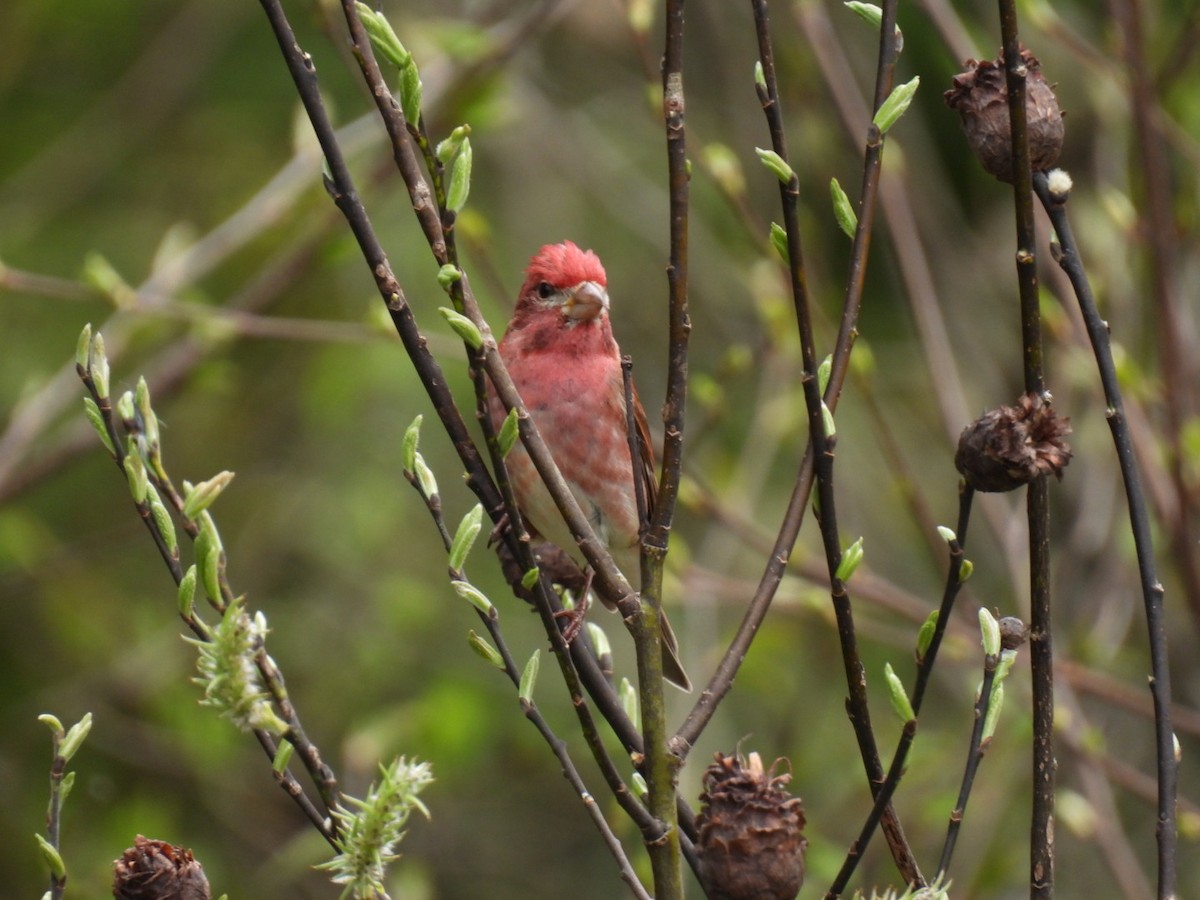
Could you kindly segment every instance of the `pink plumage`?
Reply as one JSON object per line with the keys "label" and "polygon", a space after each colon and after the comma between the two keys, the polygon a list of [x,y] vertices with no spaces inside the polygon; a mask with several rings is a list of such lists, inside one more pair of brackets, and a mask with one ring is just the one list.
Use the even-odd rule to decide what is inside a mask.
{"label": "pink plumage", "polygon": [[[621,357],[611,329],[605,271],[598,257],[568,241],[542,247],[529,263],[512,318],[498,349],[530,414],[579,505],[631,584],[639,584],[639,523],[633,479],[641,479],[647,504],[654,504],[654,465],[645,414],[635,395],[634,419],[642,437],[643,455],[634,466],[629,450]],[[516,446],[506,461],[516,499],[528,526],[585,565],[576,544],[522,445]],[[687,690],[691,686],[677,658],[674,637],[663,617],[664,669],[669,680]],[[505,411],[494,393],[491,398],[491,415],[498,428]]]}

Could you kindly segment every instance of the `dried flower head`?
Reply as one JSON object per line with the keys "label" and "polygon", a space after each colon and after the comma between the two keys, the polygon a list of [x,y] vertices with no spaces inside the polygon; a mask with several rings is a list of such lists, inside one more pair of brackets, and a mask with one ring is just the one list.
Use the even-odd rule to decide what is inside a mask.
{"label": "dried flower head", "polygon": [[162,841],[150,840],[138,834],[134,846],[125,851],[120,859],[114,861],[113,896],[119,900],[208,900],[211,896],[209,885],[200,863],[196,861],[191,851]]}
{"label": "dried flower head", "polygon": [[697,818],[701,879],[710,900],[793,900],[803,883],[805,840],[802,833],[805,821],[800,798],[792,797],[784,787],[791,779],[790,774],[774,775],[774,766],[765,772],[758,753],[751,753],[748,758],[716,754],[714,764],[705,772],[700,814]]}
{"label": "dried flower head", "polygon": [[1003,406],[986,413],[962,431],[955,458],[955,466],[972,488],[985,492],[1005,492],[1027,484],[1039,476],[1051,473],[1060,478],[1071,457],[1071,449],[1064,439],[1071,431],[1069,419],[1058,417],[1046,397],[1031,392],[1022,395],[1016,406]]}
{"label": "dried flower head", "polygon": [[[1011,136],[1004,57],[1002,52],[995,61],[967,60],[967,70],[953,77],[953,87],[944,94],[946,105],[959,112],[969,144],[987,172],[1007,183],[1013,182]],[[1028,49],[1021,49],[1021,60],[1026,70],[1026,105],[1030,160],[1034,171],[1049,170],[1058,161],[1064,137],[1063,116],[1052,88],[1043,77],[1038,60]]]}
{"label": "dried flower head", "polygon": [[1006,616],[999,619],[999,626],[1002,650],[1017,650],[1027,641],[1030,631],[1030,627],[1018,617]]}

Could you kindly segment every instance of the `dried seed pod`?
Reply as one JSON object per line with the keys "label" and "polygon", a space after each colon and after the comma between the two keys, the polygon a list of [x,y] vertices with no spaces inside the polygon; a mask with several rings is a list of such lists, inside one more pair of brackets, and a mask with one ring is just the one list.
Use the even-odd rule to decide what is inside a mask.
{"label": "dried seed pod", "polygon": [[1001,637],[1001,646],[1003,650],[1017,650],[1027,641],[1030,631],[1029,627],[1019,617],[1007,616],[999,619],[998,623]]}
{"label": "dried seed pod", "polygon": [[[953,77],[953,87],[944,94],[946,105],[959,112],[969,144],[987,172],[1007,183],[1013,182],[1011,136],[1004,57],[1002,52],[995,61],[967,60],[967,70]],[[1038,61],[1030,51],[1023,48],[1020,57],[1026,69],[1026,95],[1027,129],[1032,170],[1039,171],[1051,169],[1059,158],[1064,138],[1063,116],[1052,88],[1044,79]]]}
{"label": "dried seed pod", "polygon": [[984,492],[1005,492],[1024,485],[1040,476],[1051,473],[1060,478],[1071,457],[1071,449],[1064,439],[1071,431],[1068,418],[1059,418],[1044,396],[1032,392],[1022,395],[1016,406],[1003,406],[986,413],[961,432],[954,465],[972,488]]}
{"label": "dried seed pod", "polygon": [[794,900],[803,882],[805,840],[802,833],[805,821],[801,800],[792,796],[783,788],[791,779],[790,774],[774,775],[774,767],[765,772],[757,752],[744,758],[716,753],[716,762],[706,770],[697,825],[699,836],[700,875],[709,900]]}
{"label": "dried seed pod", "polygon": [[137,835],[134,846],[125,851],[120,859],[114,861],[113,897],[117,900],[207,900],[211,897],[209,885],[201,865],[189,850]]}

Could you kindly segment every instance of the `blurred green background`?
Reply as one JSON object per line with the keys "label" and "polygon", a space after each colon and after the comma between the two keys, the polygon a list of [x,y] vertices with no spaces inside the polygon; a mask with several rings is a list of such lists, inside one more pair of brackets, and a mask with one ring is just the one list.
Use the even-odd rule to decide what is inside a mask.
{"label": "blurred green background", "polygon": [[[392,897],[619,897],[625,888],[547,748],[522,717],[510,686],[467,648],[474,615],[448,588],[440,541],[398,465],[400,438],[414,415],[426,415],[422,448],[439,477],[450,522],[474,505],[353,242],[321,186],[314,141],[258,4],[105,2],[0,6],[0,797],[0,866],[12,897],[40,895],[45,881],[31,835],[43,828],[50,742],[36,715],[95,716],[63,827],[71,896],[105,896],[113,860],[140,833],[193,848],[219,896],[334,897],[338,891],[312,868],[328,850],[279,789],[254,742],[197,705],[193,650],[181,640],[172,585],[114,467],[84,421],[72,350],[85,322],[105,333],[117,393],[146,375],[164,426],[165,460],[176,481],[238,473],[216,507],[234,587],[271,622],[270,646],[308,730],[351,793],[363,792],[379,760],[403,753],[432,762],[431,821],[413,820]],[[890,136],[855,371],[838,411],[839,518],[848,541],[864,536],[867,562],[853,585],[880,745],[890,754],[898,728],[880,684],[885,660],[910,683],[915,629],[940,596],[945,551],[932,526],[956,518],[955,437],[974,414],[1017,397],[1021,375],[1010,190],[979,169],[941,95],[967,55],[994,56],[1000,40],[992,3],[904,3],[899,81],[921,76],[916,102]],[[656,92],[662,13],[654,4],[459,2],[382,5],[421,67],[432,135],[469,121],[475,161],[470,203],[458,226],[465,264],[493,328],[503,328],[527,257],[542,243],[570,237],[606,261],[618,340],[635,357],[641,394],[656,425],[665,378],[667,226],[664,139]],[[1180,896],[1197,895],[1197,706],[1195,542],[1200,474],[1195,286],[1200,3],[1021,3],[1023,33],[1065,107],[1075,229],[1118,351],[1162,548],[1182,746]],[[693,4],[688,11],[686,82],[691,188],[692,382],[687,483],[671,549],[669,604],[694,680],[706,681],[762,571],[764,542],[777,528],[805,441],[794,320],[766,225],[779,217],[777,184],[753,154],[769,141],[753,89],[754,35],[748,4]],[[1042,252],[1049,385],[1074,426],[1075,459],[1053,494],[1060,736],[1059,879],[1064,896],[1151,897],[1155,824],[1145,629],[1126,515],[1093,364],[1061,275]],[[690,798],[715,750],[787,757],[809,817],[809,897],[825,889],[866,812],[868,796],[843,708],[844,686],[817,535],[808,521],[776,604],[727,699],[682,774]],[[802,177],[804,244],[823,353],[832,344],[850,249],[829,211],[832,176],[857,200],[876,45],[870,28],[839,4],[806,0],[772,7],[791,160]],[[1026,615],[1022,502],[1003,495],[979,502],[967,552],[976,569],[936,677],[897,806],[924,867],[934,869],[962,768],[980,662],[973,624],[978,605]],[[465,410],[472,402],[461,346],[434,310],[445,301],[331,2],[286,4],[343,136],[370,213],[423,328]],[[1017,897],[1026,894],[1029,786],[1028,664],[1023,656],[1011,678],[1000,732],[981,767],[952,870],[956,897]],[[505,634],[520,659],[546,642],[480,545],[470,571],[501,607]],[[1139,147],[1123,9],[1138,8],[1160,163],[1146,162]],[[1169,253],[1156,282],[1145,187],[1147,164],[1167,167]],[[561,736],[575,735],[567,697],[546,665],[537,698]],[[886,886],[896,875],[878,839],[855,884]],[[596,610],[627,672],[633,661],[617,618]],[[94,288],[106,272],[130,287],[120,308]],[[598,797],[605,791],[576,740],[573,753]],[[1164,332],[1162,284],[1175,296],[1176,321]],[[637,836],[613,805],[612,819],[636,857]],[[629,25],[639,11],[652,14],[648,34]],[[674,722],[690,700],[672,693]],[[1166,334],[1184,359],[1162,353]]]}

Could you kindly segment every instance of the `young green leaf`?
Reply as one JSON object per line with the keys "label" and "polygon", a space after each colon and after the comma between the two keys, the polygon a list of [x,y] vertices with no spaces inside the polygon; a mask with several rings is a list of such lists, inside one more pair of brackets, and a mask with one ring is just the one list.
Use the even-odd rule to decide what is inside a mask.
{"label": "young green leaf", "polygon": [[471,549],[482,527],[483,506],[478,502],[460,521],[449,552],[449,562],[451,570],[455,572],[460,572]]}
{"label": "young green leaf", "polygon": [[857,230],[858,220],[851,202],[837,179],[833,178],[830,183],[831,196],[835,218],[840,228],[848,237],[853,238]]}
{"label": "young green leaf", "polygon": [[469,630],[468,641],[471,647],[481,658],[502,670],[505,668],[504,662],[498,651],[485,639],[478,634],[473,630]]}
{"label": "young green leaf", "polygon": [[415,60],[410,55],[408,62],[401,69],[400,98],[402,111],[406,121],[414,126],[420,121],[423,86]]}
{"label": "young green leaf", "polygon": [[863,540],[861,536],[845,550],[836,571],[836,578],[843,583],[849,580],[864,557]]}
{"label": "young green leaf", "polygon": [[773,221],[770,226],[770,242],[785,264],[790,264],[790,258],[787,234],[786,230],[781,226]]}
{"label": "young green leaf", "polygon": [[470,583],[463,580],[453,580],[452,587],[459,596],[472,604],[477,610],[490,619],[495,620],[498,616],[495,606],[486,595]]}
{"label": "young green leaf", "polygon": [[415,461],[417,449],[419,442],[421,424],[423,419],[423,415],[417,415],[407,428],[403,437],[401,449],[402,470],[406,477],[412,476],[415,470]]}
{"label": "young green leaf", "polygon": [[998,656],[1001,650],[1001,636],[998,622],[991,612],[985,608],[980,608],[978,616],[981,633],[981,643],[986,656]]}
{"label": "young green leaf", "polygon": [[540,650],[535,650],[524,667],[519,684],[519,699],[526,703],[532,702],[533,692],[535,688],[540,665]]}
{"label": "young green leaf", "polygon": [[98,406],[90,396],[85,396],[84,401],[86,417],[105,447],[111,455],[116,456],[116,451],[108,431],[102,414]]}
{"label": "young green leaf", "polygon": [[464,138],[461,149],[455,158],[452,167],[446,194],[446,202],[447,208],[456,213],[460,212],[465,205],[469,194],[472,163],[472,151],[469,138]]}
{"label": "young green leaf", "polygon": [[87,376],[88,371],[92,337],[91,324],[87,323],[83,328],[77,341],[75,360],[76,362],[76,369],[81,378]]}
{"label": "young green leaf", "polygon": [[789,185],[796,176],[789,164],[775,151],[761,148],[755,148],[756,153],[766,168],[776,175],[780,182]]}
{"label": "young green leaf", "polygon": [[235,473],[228,471],[222,471],[211,478],[195,486],[186,493],[183,508],[183,514],[186,519],[193,520],[202,512],[210,507],[235,477]]}
{"label": "young green leaf", "polygon": [[907,110],[919,85],[920,80],[918,76],[906,83],[896,87],[882,104],[875,114],[873,121],[881,133],[885,134]]}
{"label": "young green leaf", "polygon": [[519,436],[517,411],[513,408],[508,413],[497,434],[497,446],[501,456],[506,457],[516,444]]}
{"label": "young green leaf", "polygon": [[906,723],[916,718],[912,706],[902,682],[895,673],[890,663],[885,663],[885,678],[892,707],[901,721]]}
{"label": "young green leaf", "polygon": [[867,22],[877,28],[881,27],[882,21],[882,11],[880,7],[876,5],[855,0],[849,0],[843,4]]}
{"label": "young green leaf", "polygon": [[480,350],[483,344],[483,338],[480,331],[473,321],[464,315],[452,309],[445,307],[439,307],[439,312],[459,337],[474,350]]}
{"label": "young green leaf", "polygon": [[939,610],[934,610],[929,615],[920,628],[917,640],[916,657],[918,663],[923,662],[926,654],[930,648],[936,629],[939,618]]}
{"label": "young green leaf", "polygon": [[361,21],[375,51],[402,71],[411,61],[411,54],[405,49],[386,17],[363,2],[356,2],[355,6]]}
{"label": "young green leaf", "polygon": [[443,165],[448,164],[461,150],[471,130],[469,124],[464,124],[455,128],[448,137],[439,143],[435,150],[435,156]]}

